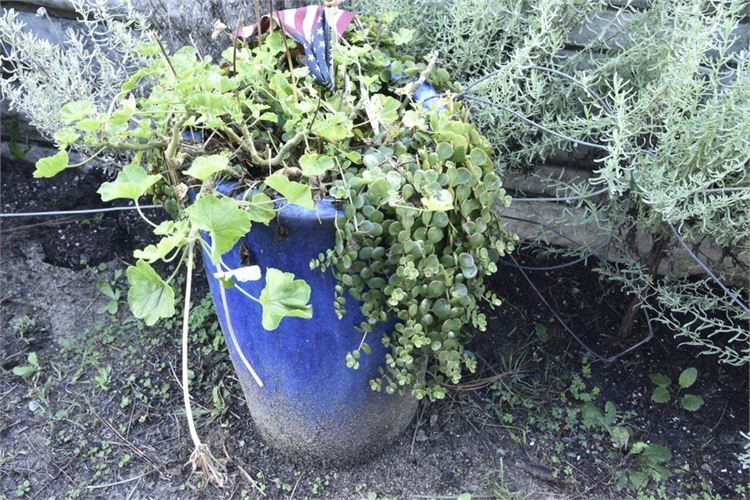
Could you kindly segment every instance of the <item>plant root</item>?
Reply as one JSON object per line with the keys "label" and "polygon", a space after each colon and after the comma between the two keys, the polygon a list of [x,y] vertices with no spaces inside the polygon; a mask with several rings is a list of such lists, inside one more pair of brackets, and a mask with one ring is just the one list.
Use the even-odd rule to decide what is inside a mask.
{"label": "plant root", "polygon": [[227,478],[227,474],[225,465],[213,456],[208,445],[201,442],[194,449],[187,464],[191,464],[191,476],[196,473],[201,479],[201,483],[204,484],[212,483],[221,488],[226,484]]}

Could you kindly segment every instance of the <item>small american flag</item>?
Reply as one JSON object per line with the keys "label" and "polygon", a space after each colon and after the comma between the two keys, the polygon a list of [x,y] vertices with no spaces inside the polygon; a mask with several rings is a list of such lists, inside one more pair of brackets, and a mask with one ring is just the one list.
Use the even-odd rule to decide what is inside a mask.
{"label": "small american flag", "polygon": [[[285,32],[303,47],[305,64],[316,81],[330,89],[335,85],[331,74],[333,34],[340,38],[354,17],[354,13],[334,8],[319,6],[308,6],[295,9],[291,9],[274,12],[274,23],[280,23]],[[252,37],[258,25],[254,24],[240,29],[236,36],[245,38]],[[269,22],[269,16],[264,16],[261,20],[261,29],[267,29]]]}

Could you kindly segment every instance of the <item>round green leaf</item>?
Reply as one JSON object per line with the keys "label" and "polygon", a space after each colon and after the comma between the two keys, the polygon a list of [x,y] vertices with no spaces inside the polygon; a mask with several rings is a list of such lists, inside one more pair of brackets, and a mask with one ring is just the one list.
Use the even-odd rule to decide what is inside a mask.
{"label": "round green leaf", "polygon": [[686,410],[693,412],[698,410],[705,403],[702,397],[698,395],[687,394],[682,397],[681,402],[682,407]]}
{"label": "round green leaf", "polygon": [[126,273],[130,288],[128,292],[128,302],[131,310],[136,317],[144,320],[147,325],[153,325],[161,318],[167,318],[174,315],[174,291],[153,269],[150,265],[142,260],[138,260],[135,266],[128,267]]}
{"label": "round green leaf", "polygon": [[150,175],[140,166],[136,164],[129,164],[123,168],[117,176],[114,182],[107,182],[102,184],[97,192],[100,194],[103,201],[108,201],[121,198],[136,201],[142,196],[155,184],[161,179],[161,175]]}
{"label": "round green leaf", "polygon": [[334,168],[335,166],[334,160],[330,156],[313,153],[308,153],[299,158],[299,162],[303,175],[309,177],[321,175]]}
{"label": "round green leaf", "polygon": [[33,178],[48,178],[53,177],[69,166],[69,158],[66,151],[60,151],[52,156],[39,159],[36,163],[36,169],[33,174]]}
{"label": "round green leaf", "polygon": [[698,373],[696,368],[691,367],[686,369],[680,374],[679,379],[679,383],[680,387],[684,388],[688,388],[693,385],[697,378]]}
{"label": "round green leaf", "polygon": [[649,378],[654,385],[661,387],[666,388],[670,386],[672,382],[670,378],[660,373],[655,373],[653,374],[649,374]]}
{"label": "round green leaf", "polygon": [[442,142],[437,145],[436,150],[439,159],[443,161],[449,160],[453,155],[454,152],[453,147],[450,143]]}
{"label": "round green leaf", "polygon": [[216,155],[207,155],[198,157],[194,159],[192,164],[189,169],[185,171],[185,174],[196,179],[203,181],[207,179],[216,173],[227,168],[229,165],[229,159],[227,155],[223,154],[218,154]]}
{"label": "round green leaf", "polygon": [[656,387],[653,392],[651,398],[654,403],[661,404],[666,403],[670,400],[670,396],[668,391],[663,387]]}

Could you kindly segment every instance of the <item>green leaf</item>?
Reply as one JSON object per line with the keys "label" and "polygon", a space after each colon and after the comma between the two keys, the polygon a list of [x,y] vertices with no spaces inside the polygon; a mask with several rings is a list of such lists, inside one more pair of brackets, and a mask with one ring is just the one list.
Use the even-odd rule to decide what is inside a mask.
{"label": "green leaf", "polygon": [[211,256],[213,262],[218,264],[220,256],[228,251],[244,236],[249,232],[251,225],[250,215],[238,206],[237,201],[228,197],[219,197],[213,194],[200,197],[189,210],[191,224],[200,230],[209,232],[212,241]]}
{"label": "green leaf", "polygon": [[86,132],[93,133],[100,131],[103,127],[103,121],[97,118],[86,118],[81,120],[80,120],[75,123],[75,128]]}
{"label": "green leaf", "polygon": [[107,182],[102,184],[97,192],[101,195],[103,201],[108,201],[121,198],[136,201],[142,196],[155,184],[162,179],[160,175],[149,175],[144,168],[139,165],[131,163],[123,168],[117,176],[114,182]]}
{"label": "green leaf", "polygon": [[680,387],[684,388],[688,388],[694,384],[697,378],[698,373],[696,368],[691,367],[686,369],[680,374],[679,379],[679,383]]}
{"label": "green leaf", "polygon": [[144,320],[147,325],[153,325],[161,318],[167,318],[174,315],[174,292],[170,285],[163,281],[161,277],[157,274],[149,264],[142,260],[138,260],[135,266],[129,266],[126,273],[130,288],[128,292],[128,302],[131,310],[136,317]]}
{"label": "green leaf", "polygon": [[610,436],[613,446],[620,449],[626,449],[628,443],[630,438],[630,432],[627,427],[619,426],[615,426],[610,429]]}
{"label": "green leaf", "polygon": [[66,122],[72,122],[81,120],[97,113],[97,108],[93,103],[86,101],[74,101],[63,106],[60,111],[60,119]]}
{"label": "green leaf", "polygon": [[643,488],[647,485],[649,480],[646,474],[638,470],[632,471],[628,471],[628,476],[631,483],[636,491]]}
{"label": "green leaf", "polygon": [[274,208],[273,200],[264,193],[256,193],[251,196],[250,203],[246,209],[251,221],[260,223],[267,225],[276,215]]}
{"label": "green leaf", "polygon": [[334,168],[335,166],[334,160],[330,156],[313,153],[309,153],[300,157],[299,163],[301,167],[303,175],[309,177],[321,175]]}
{"label": "green leaf", "polygon": [[69,166],[69,158],[66,151],[60,151],[52,156],[39,159],[36,163],[36,169],[33,174],[33,178],[49,178],[53,177]]}
{"label": "green leaf", "polygon": [[661,387],[666,388],[670,386],[672,382],[670,378],[660,373],[652,373],[654,374],[649,374],[649,378],[654,385]]}
{"label": "green leaf", "polygon": [[177,248],[186,242],[185,234],[178,233],[163,237],[157,244],[149,245],[142,250],[135,250],[132,255],[137,259],[142,259],[151,263],[165,258]]}
{"label": "green leaf", "polygon": [[227,112],[235,105],[229,95],[206,92],[193,94],[187,101],[187,104],[193,109],[200,112],[205,112],[214,115],[219,115]]}
{"label": "green leaf", "polygon": [[423,197],[421,200],[422,205],[428,210],[432,211],[443,212],[453,209],[453,196],[450,191],[443,189],[435,195],[428,197]]}
{"label": "green leaf", "polygon": [[427,125],[425,119],[417,111],[413,110],[405,111],[403,118],[403,122],[404,126],[410,129],[412,128],[416,128],[420,130],[427,130]]}
{"label": "green leaf", "polygon": [[73,128],[69,127],[65,127],[54,133],[53,137],[55,141],[61,149],[65,148],[76,141],[80,138],[80,134],[76,132]]}
{"label": "green leaf", "polygon": [[21,366],[17,366],[13,368],[12,373],[17,376],[24,378],[32,377],[37,370],[35,367],[27,365],[23,365]]}
{"label": "green leaf", "polygon": [[672,455],[670,451],[665,447],[661,445],[653,443],[655,444],[648,444],[648,445],[643,452],[642,459],[647,462],[656,463],[668,462],[672,459]]}
{"label": "green leaf", "polygon": [[261,271],[259,266],[254,265],[252,266],[247,266],[220,272],[218,271],[214,273],[214,277],[220,280],[225,280],[230,281],[233,279],[242,282],[261,280]]}
{"label": "green leaf", "polygon": [[443,161],[448,160],[453,156],[454,152],[453,147],[450,143],[444,142],[439,142],[436,147],[436,152],[439,159]]}
{"label": "green leaf", "polygon": [[662,404],[667,403],[670,399],[670,394],[665,388],[660,386],[661,387],[656,387],[651,396],[652,401],[658,404]]}
{"label": "green leaf", "polygon": [[370,100],[370,109],[377,121],[379,123],[387,126],[397,121],[399,117],[399,110],[402,104],[398,100],[392,97],[379,94],[374,94]]}
{"label": "green leaf", "polygon": [[204,181],[216,173],[229,167],[229,157],[225,154],[218,154],[216,155],[206,155],[195,158],[190,168],[185,171],[185,174],[199,180]]}
{"label": "green leaf", "polygon": [[648,444],[644,442],[640,441],[638,441],[633,444],[630,451],[631,454],[636,455],[641,453],[646,449],[648,448]]}
{"label": "green leaf", "polygon": [[681,402],[682,407],[686,410],[693,412],[698,410],[705,403],[702,397],[698,395],[687,394],[682,397]]}
{"label": "green leaf", "polygon": [[313,125],[311,131],[315,135],[331,142],[340,142],[348,138],[353,136],[353,122],[343,113],[332,114],[323,119],[318,119]]}
{"label": "green leaf", "polygon": [[394,44],[398,46],[408,44],[412,39],[414,35],[415,30],[407,28],[401,28],[398,32],[394,33],[393,36]]}
{"label": "green leaf", "polygon": [[278,116],[274,113],[268,112],[266,112],[261,114],[258,118],[258,120],[263,121],[270,121],[268,122],[278,123]]}
{"label": "green leaf", "polygon": [[303,280],[294,279],[293,273],[286,273],[274,268],[268,268],[266,275],[266,284],[261,293],[259,300],[263,307],[262,318],[263,329],[272,330],[277,328],[284,317],[312,318],[312,307],[308,304],[311,292],[309,285]]}
{"label": "green leaf", "polygon": [[315,208],[310,187],[307,184],[291,181],[283,174],[277,173],[270,176],[265,179],[265,184],[272,189],[276,191],[290,203],[298,205],[303,208],[310,210]]}
{"label": "green leaf", "polygon": [[473,165],[478,166],[482,166],[486,164],[488,160],[488,157],[485,151],[481,149],[476,148],[471,151],[470,155],[470,159]]}

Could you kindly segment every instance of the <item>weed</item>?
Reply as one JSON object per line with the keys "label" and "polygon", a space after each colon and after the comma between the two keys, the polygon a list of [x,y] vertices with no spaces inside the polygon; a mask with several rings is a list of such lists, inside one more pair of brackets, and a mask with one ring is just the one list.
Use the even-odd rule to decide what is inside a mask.
{"label": "weed", "polygon": [[[651,400],[657,404],[667,404],[671,399],[671,395],[669,390],[672,383],[672,379],[662,373],[653,373],[648,375],[652,383],[656,386],[651,395]],[[680,400],[680,404],[682,408],[688,411],[693,412],[697,411],[704,403],[703,399],[700,395],[690,394],[684,394]],[[698,373],[696,368],[691,367],[684,370],[680,375],[678,381],[679,386],[678,391],[691,387],[697,379]]]}
{"label": "weed", "polygon": [[122,270],[117,270],[114,274],[113,279],[108,281],[104,280],[97,282],[96,287],[107,299],[109,299],[107,304],[98,310],[99,313],[107,312],[112,315],[115,315],[119,309],[119,304],[122,294],[122,290],[116,286],[122,275]]}
{"label": "weed", "polygon": [[16,496],[20,498],[25,496],[31,489],[31,486],[29,480],[24,480],[24,481],[20,483],[17,487],[16,492]]}
{"label": "weed", "polygon": [[37,383],[42,374],[42,370],[36,352],[32,352],[27,356],[27,360],[26,364],[14,367],[12,371],[14,375],[27,379],[32,380],[35,385]]}
{"label": "weed", "polygon": [[11,327],[14,334],[21,340],[28,343],[28,335],[33,332],[37,325],[36,320],[28,315],[23,315],[23,316],[16,318],[12,321]]}

